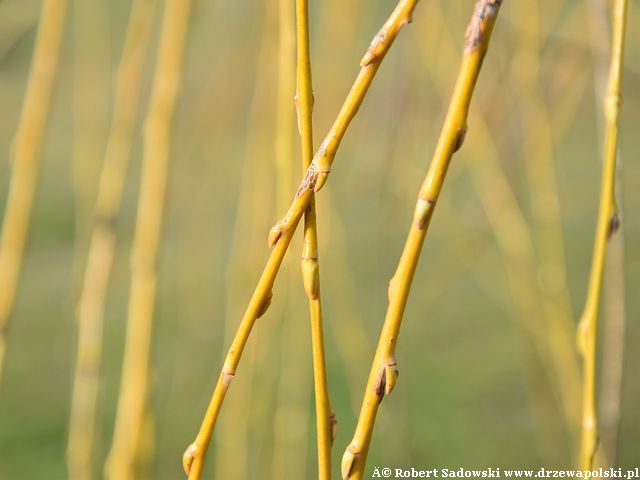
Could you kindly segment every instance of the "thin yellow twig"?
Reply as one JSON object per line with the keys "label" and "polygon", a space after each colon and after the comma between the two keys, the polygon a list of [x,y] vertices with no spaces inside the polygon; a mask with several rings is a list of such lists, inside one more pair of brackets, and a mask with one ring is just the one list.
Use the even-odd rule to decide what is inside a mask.
{"label": "thin yellow twig", "polygon": [[12,175],[2,227],[2,235],[0,239],[0,378],[2,373],[6,347],[9,318],[15,300],[36,186],[40,149],[48,115],[51,95],[56,75],[61,40],[63,35],[67,4],[67,0],[44,0],[41,10],[36,41],[22,111],[10,154],[13,165]]}
{"label": "thin yellow twig", "polygon": [[74,284],[79,279],[84,259],[86,244],[92,225],[92,216],[95,204],[105,138],[104,133],[108,132],[109,104],[110,97],[104,93],[109,91],[111,70],[110,58],[109,23],[105,21],[107,14],[108,2],[104,0],[90,0],[73,3],[73,94],[72,107],[73,115],[72,180],[74,193],[75,227],[76,231],[72,273]]}
{"label": "thin yellow twig", "polygon": [[71,407],[67,459],[70,477],[77,479],[92,478],[92,461],[94,445],[95,415],[101,362],[104,306],[115,249],[116,235],[114,224],[120,208],[122,193],[136,122],[141,85],[141,79],[148,48],[156,0],[136,0],[132,5],[127,33],[117,74],[113,117],[106,149],[95,209],[95,217],[82,289],[78,303],[78,342]]}
{"label": "thin yellow twig", "polygon": [[[602,334],[602,358],[600,390],[600,439],[602,447],[598,453],[605,453],[611,464],[615,464],[618,446],[621,400],[621,390],[624,367],[626,317],[625,305],[624,237],[622,225],[617,236],[611,239],[608,245],[606,270],[604,274],[604,299],[603,316],[604,326]],[[606,14],[609,4],[604,0],[590,0],[590,8],[592,49],[594,60],[594,93],[598,103],[606,91],[608,70],[607,53],[610,49],[610,41]],[[620,182],[622,174],[622,164],[619,152],[616,162],[616,182]],[[619,190],[615,198],[619,214],[623,211],[622,195]],[[603,117],[598,123],[599,131],[604,131]],[[596,455],[596,462],[603,463],[603,459]]]}
{"label": "thin yellow twig", "polygon": [[[563,336],[555,334],[560,322],[554,317],[556,300],[549,295],[541,294],[538,279],[540,275],[535,260],[533,235],[506,176],[497,160],[497,147],[492,138],[491,130],[482,115],[475,120],[478,133],[474,138],[476,142],[472,149],[478,158],[483,158],[482,163],[471,161],[466,164],[505,260],[510,290],[516,312],[514,317],[525,334],[532,348],[529,358],[543,367],[549,380],[551,393],[559,392],[557,396],[563,400],[564,413],[567,418],[568,438],[574,439],[579,416],[577,410],[580,378],[574,345]],[[549,454],[557,457],[561,450],[557,449],[559,436],[558,423],[547,405],[535,405],[534,411],[544,415],[537,432],[541,434],[539,443]],[[575,111],[573,107],[575,102],[573,96],[568,95],[560,99],[556,106],[557,111],[569,111],[567,119],[560,122],[551,120],[550,128],[559,139],[563,137]],[[454,47],[451,35],[444,22],[440,21],[434,24],[444,26],[445,34],[439,48],[443,53],[442,58],[447,59],[452,56]],[[532,389],[532,400],[537,402],[543,397]],[[549,355],[549,351],[553,351],[555,355]],[[443,84],[440,92],[444,92]]]}
{"label": "thin yellow twig", "polygon": [[144,427],[143,423],[151,419],[147,407],[149,391],[149,363],[156,284],[155,263],[159,245],[170,148],[170,128],[180,84],[181,66],[188,27],[191,4],[191,0],[168,0],[165,7],[151,96],[144,128],[144,152],[140,193],[132,256],[131,288],[121,386],[113,441],[106,467],[106,476],[111,479],[123,480],[135,477],[140,458]]}
{"label": "thin yellow twig", "polygon": [[[308,433],[308,399],[311,394],[308,363],[297,361],[301,358],[306,358],[308,346],[302,340],[306,326],[300,322],[301,303],[290,293],[298,282],[293,270],[292,259],[285,258],[282,263],[286,266],[280,281],[285,283],[277,312],[273,316],[284,323],[284,318],[290,318],[295,321],[286,326],[279,340],[279,365],[273,409],[271,467],[272,478],[294,478],[306,469],[307,456],[298,453],[307,451]],[[276,124],[275,147],[277,213],[287,208],[294,187],[291,182],[295,166],[294,144],[295,136],[295,117],[294,104],[296,84],[296,37],[295,2],[290,0],[278,0],[278,90],[276,109]],[[261,325],[263,329],[276,328],[273,324]],[[262,335],[259,340],[263,345],[266,339]],[[267,393],[263,386],[261,394]]]}
{"label": "thin yellow twig", "polygon": [[[301,261],[301,265],[304,288],[309,300],[312,346],[316,416],[318,462],[318,480],[331,480],[331,449],[335,436],[336,418],[330,403],[327,380],[324,343],[323,320],[320,291],[317,226],[316,218],[315,195],[312,195],[304,217],[304,243]],[[308,0],[296,0],[297,48],[297,78],[296,101],[298,116],[298,126],[301,138],[302,165],[304,171],[311,165],[313,153],[312,117],[313,100],[309,36]]]}
{"label": "thin yellow twig", "polygon": [[619,222],[615,200],[615,183],[618,131],[618,120],[621,102],[621,83],[627,10],[627,0],[615,0],[613,8],[613,23],[611,49],[611,58],[607,91],[604,101],[606,127],[604,157],[599,209],[590,277],[585,305],[578,327],[578,346],[583,358],[583,385],[580,465],[583,470],[592,470],[598,443],[597,388],[596,384],[597,370],[597,335],[602,286],[608,240],[615,232]]}
{"label": "thin yellow twig", "polygon": [[245,344],[257,318],[265,313],[271,301],[273,283],[296,228],[310,201],[313,193],[318,191],[325,183],[340,143],[351,121],[355,116],[382,61],[403,26],[409,22],[414,8],[418,0],[400,0],[398,4],[382,28],[374,38],[361,63],[361,69],[337,117],[306,172],[287,214],[270,231],[268,242],[272,250],[257,286],[251,298],[226,358],[196,440],[188,447],[183,456],[183,466],[190,479],[199,479],[201,475],[205,456],[221,406],[229,386],[236,372]]}
{"label": "thin yellow twig", "polygon": [[397,269],[389,283],[389,304],[368,380],[354,437],[343,455],[341,470],[343,479],[362,480],[377,411],[384,396],[390,394],[396,384],[398,372],[395,356],[396,343],[412,281],[427,230],[452,156],[462,145],[466,133],[468,109],[502,0],[478,0],[466,33],[462,62],[443,128],[429,169],[419,192],[411,226]]}

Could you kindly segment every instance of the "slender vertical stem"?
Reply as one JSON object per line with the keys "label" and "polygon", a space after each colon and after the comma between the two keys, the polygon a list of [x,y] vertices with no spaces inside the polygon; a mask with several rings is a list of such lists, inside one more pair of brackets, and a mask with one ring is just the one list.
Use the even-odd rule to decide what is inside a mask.
{"label": "slender vertical stem", "polygon": [[580,465],[583,470],[592,470],[598,443],[597,383],[597,346],[598,320],[607,246],[609,240],[616,230],[619,222],[615,200],[615,180],[618,132],[618,120],[621,102],[621,83],[627,10],[627,0],[615,0],[613,8],[613,23],[611,49],[611,58],[608,83],[604,104],[606,126],[603,169],[599,208],[590,277],[585,305],[578,328],[578,344],[583,360],[583,382],[582,421],[580,455]]}
{"label": "slender vertical stem", "polygon": [[[327,480],[331,479],[331,451],[336,423],[336,419],[331,407],[328,390],[325,357],[322,308],[321,304],[318,253],[318,244],[315,199],[313,194],[305,212],[304,239],[301,266],[304,286],[309,302],[311,329],[316,417],[318,464],[318,480]],[[301,143],[302,164],[304,171],[310,166],[313,154],[312,118],[313,100],[311,66],[309,42],[308,0],[296,0],[297,36],[297,79],[296,102]]]}
{"label": "slender vertical stem", "polygon": [[87,240],[87,234],[91,232],[92,218],[104,146],[104,134],[108,131],[109,95],[111,70],[109,23],[105,20],[108,10],[108,2],[104,0],[85,0],[73,2],[73,97],[72,101],[73,121],[73,137],[71,171],[74,194],[75,242],[72,273],[75,286],[81,270]]}
{"label": "slender vertical stem", "polygon": [[6,348],[9,318],[15,300],[36,186],[40,148],[49,111],[50,98],[56,75],[61,40],[63,35],[67,4],[67,0],[43,0],[29,76],[21,114],[10,154],[13,169],[3,222],[0,243],[0,378],[1,378]]}
{"label": "slender vertical stem", "polygon": [[104,312],[104,306],[114,254],[116,241],[115,222],[121,204],[123,188],[136,122],[141,85],[141,79],[148,48],[156,0],[135,0],[132,5],[127,32],[120,63],[116,76],[116,86],[113,117],[110,129],[95,208],[95,219],[90,241],[88,258],[77,310],[78,320],[78,343],[71,406],[67,458],[70,478],[75,479],[91,478],[94,443],[95,417],[101,361]]}
{"label": "slender vertical stem", "polygon": [[[600,439],[602,447],[598,453],[605,453],[611,465],[615,465],[618,447],[621,393],[624,364],[626,318],[625,303],[625,280],[624,276],[625,262],[623,225],[621,225],[618,235],[612,238],[608,245],[606,270],[604,274],[604,297],[603,316],[601,381],[600,390]],[[610,49],[610,41],[607,17],[608,2],[604,0],[590,0],[591,36],[590,34],[594,65],[594,89],[595,97],[599,103],[607,88],[608,64],[607,53]],[[616,182],[620,182],[622,175],[622,162],[618,151],[616,163]],[[621,192],[619,190],[616,194],[616,203],[619,214],[624,211]],[[604,118],[600,118],[598,124],[599,130],[604,132]],[[603,461],[596,457],[596,461]]]}
{"label": "slender vertical stem", "polygon": [[144,152],[140,193],[131,264],[132,268],[131,287],[122,378],[114,436],[106,468],[107,477],[114,480],[122,480],[136,477],[136,467],[140,458],[144,424],[151,418],[148,410],[149,380],[149,363],[156,284],[155,263],[159,245],[167,177],[170,146],[169,134],[180,83],[180,72],[187,32],[191,4],[191,0],[166,0],[156,66],[149,107],[144,128]]}
{"label": "slender vertical stem", "polygon": [[[295,478],[301,471],[305,471],[307,456],[298,452],[306,452],[308,403],[307,399],[310,392],[308,386],[308,363],[296,361],[304,356],[306,345],[300,340],[305,326],[296,321],[286,326],[284,334],[278,339],[281,345],[279,357],[280,365],[274,399],[271,474],[271,478]],[[286,208],[293,190],[292,179],[297,157],[294,153],[295,127],[294,101],[295,97],[296,60],[295,0],[278,0],[278,66],[275,143],[276,187],[277,209],[278,213]],[[279,313],[275,317],[285,317],[299,320],[299,304],[291,294],[292,286],[297,284],[291,268],[286,268],[279,280],[285,284],[279,306]],[[282,261],[286,267],[292,267],[291,260],[286,258]],[[263,337],[259,340],[264,343]]]}
{"label": "slender vertical stem", "polygon": [[257,318],[264,314],[270,304],[272,295],[272,287],[283,259],[299,222],[311,200],[312,194],[320,189],[326,181],[332,164],[341,141],[351,121],[355,116],[382,61],[403,26],[409,22],[418,0],[400,0],[390,16],[373,40],[361,62],[361,69],[335,121],[315,155],[300,184],[288,212],[270,231],[268,243],[272,250],[266,265],[250,300],[228,353],[196,439],[187,449],[183,455],[183,467],[191,480],[200,478],[206,454],[220,409],[229,386],[233,379],[249,335]]}
{"label": "slender vertical stem", "polygon": [[343,479],[362,480],[377,412],[384,395],[389,395],[395,386],[398,374],[395,352],[396,344],[408,295],[424,240],[452,156],[462,145],[466,133],[468,109],[502,0],[477,0],[466,35],[462,62],[444,125],[430,166],[419,193],[410,230],[395,273],[388,285],[389,305],[370,373],[354,437],[344,453],[341,469]]}

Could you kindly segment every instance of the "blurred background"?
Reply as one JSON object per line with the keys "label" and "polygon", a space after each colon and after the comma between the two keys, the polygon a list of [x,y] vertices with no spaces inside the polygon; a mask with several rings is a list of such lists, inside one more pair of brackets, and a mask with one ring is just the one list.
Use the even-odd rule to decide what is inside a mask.
{"label": "blurred background", "polygon": [[[542,0],[538,2],[504,1],[472,105],[466,144],[453,159],[413,284],[397,349],[400,378],[395,392],[382,403],[367,466],[536,468],[576,464],[576,422],[580,409],[573,330],[585,299],[598,202],[603,131],[602,96],[608,68],[610,1]],[[195,437],[231,339],[268,256],[266,238],[269,228],[284,212],[302,174],[293,100],[295,44],[280,41],[283,2],[193,1],[179,93],[171,129],[169,174],[159,255],[151,359],[152,460],[145,476],[161,479],[182,478],[181,453]],[[86,262],[95,201],[113,109],[114,79],[124,42],[131,3],[126,0],[70,2],[41,153],[36,195],[21,278],[11,320],[0,394],[0,479],[66,479],[66,452],[77,335],[76,311]],[[342,452],[351,439],[386,305],[387,289],[411,221],[415,198],[433,152],[458,68],[463,36],[474,3],[469,0],[422,0],[386,58],[337,155],[330,181],[317,197],[321,276],[330,393],[339,424],[332,454],[336,479]],[[276,282],[271,309],[258,320],[221,413],[206,466],[207,479],[316,478],[315,427],[308,308],[300,276],[301,233],[296,235]],[[622,226],[611,247],[602,311],[600,384],[604,451],[607,464],[631,468],[640,465],[640,378],[634,368],[640,361],[640,240],[640,136],[640,3],[630,1],[623,85],[618,192]],[[156,2],[150,48],[144,60],[141,94],[121,213],[117,221],[117,241],[106,305],[93,472],[100,477],[112,439],[120,380],[130,284],[130,261],[143,153],[142,127],[152,83],[164,1]],[[389,0],[310,2],[315,146],[326,133],[350,87],[369,42],[396,4]],[[4,212],[11,175],[9,153],[20,115],[41,7],[39,0],[1,0],[0,5],[0,211]],[[280,113],[286,130],[275,131]],[[289,93],[278,103],[278,88]]]}

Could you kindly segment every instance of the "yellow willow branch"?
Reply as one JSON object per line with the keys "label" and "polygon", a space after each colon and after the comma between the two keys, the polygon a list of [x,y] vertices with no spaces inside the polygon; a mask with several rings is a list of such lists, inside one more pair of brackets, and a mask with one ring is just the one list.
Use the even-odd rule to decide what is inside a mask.
{"label": "yellow willow branch", "polygon": [[136,463],[140,456],[143,425],[150,417],[147,407],[149,389],[148,382],[152,324],[156,285],[155,264],[160,238],[170,147],[170,128],[180,83],[180,72],[187,32],[191,4],[191,0],[168,0],[165,7],[154,78],[144,132],[144,153],[138,211],[133,245],[131,287],[121,387],[113,441],[106,467],[106,477],[115,480],[124,480],[135,477]]}
{"label": "yellow willow branch", "polygon": [[311,199],[313,193],[318,191],[325,183],[340,143],[351,121],[355,116],[382,61],[402,27],[409,22],[418,0],[401,0],[374,39],[361,62],[361,69],[337,117],[306,172],[287,214],[271,230],[268,243],[272,251],[247,308],[227,356],[212,397],[196,439],[187,449],[183,456],[183,466],[190,479],[200,479],[205,455],[213,433],[214,426],[227,390],[235,374],[245,345],[255,320],[265,313],[271,301],[273,283],[296,228]]}
{"label": "yellow willow branch", "polygon": [[51,94],[55,80],[61,40],[63,33],[67,4],[67,0],[44,0],[42,7],[26,91],[20,119],[14,138],[10,155],[13,166],[12,174],[2,227],[2,235],[0,239],[0,378],[6,349],[8,323],[16,294],[36,185],[40,148],[48,115]]}
{"label": "yellow willow branch", "polygon": [[606,127],[604,157],[599,209],[590,277],[585,306],[578,327],[578,346],[583,358],[583,380],[582,421],[580,455],[580,462],[582,470],[591,470],[598,443],[598,421],[596,392],[597,360],[597,334],[603,276],[608,240],[615,232],[619,223],[615,201],[615,182],[618,128],[618,120],[621,102],[621,82],[627,10],[627,0],[616,0],[613,7],[613,26],[611,48],[611,58],[607,91],[604,101]]}
{"label": "yellow willow branch", "polygon": [[[271,478],[293,478],[306,468],[306,455],[291,454],[296,451],[306,451],[308,421],[306,421],[309,390],[306,385],[309,378],[308,364],[297,360],[306,356],[307,345],[300,341],[305,326],[298,322],[287,327],[285,334],[279,339],[281,346],[279,377],[276,384],[273,412],[273,427],[271,461]],[[278,94],[276,108],[275,163],[276,169],[276,206],[279,213],[287,207],[291,196],[294,165],[294,113],[292,106],[295,95],[296,64],[295,2],[290,0],[278,0],[278,18],[279,39],[278,54]],[[278,312],[274,317],[281,319],[287,313],[297,320],[299,311],[297,302],[293,302],[290,293],[296,281],[288,268],[280,280],[286,283]],[[274,324],[262,328],[275,329]],[[266,339],[262,338],[260,343],[264,344]],[[227,441],[222,437],[221,443]],[[284,259],[285,266],[289,263]]]}
{"label": "yellow willow branch", "polygon": [[[621,388],[623,376],[624,364],[626,314],[625,309],[624,246],[624,235],[621,230],[608,244],[606,272],[604,274],[604,305],[603,318],[605,323],[602,334],[602,358],[600,390],[600,440],[602,447],[598,452],[601,457],[603,452],[611,463],[615,463],[618,444],[620,417]],[[606,52],[611,48],[607,22],[607,3],[603,0],[589,0],[590,7],[592,52],[595,62],[594,74],[595,96],[598,101],[606,91],[608,69]],[[618,152],[615,182],[621,181],[622,171],[622,163]],[[617,191],[616,204],[619,212],[623,210],[621,191]],[[598,122],[599,130],[604,131],[603,119]],[[603,463],[603,459],[596,455],[596,462]]]}
{"label": "yellow willow branch", "polygon": [[108,3],[104,0],[88,0],[74,3],[73,14],[73,97],[72,101],[73,123],[73,137],[71,170],[74,195],[75,225],[75,244],[72,270],[73,274],[74,288],[84,261],[86,236],[91,230],[91,223],[104,147],[104,132],[108,131],[109,105],[110,97],[104,93],[109,91],[111,70],[109,50],[110,44],[109,23],[105,21]]}
{"label": "yellow willow branch", "polygon": [[354,437],[343,456],[341,470],[343,479],[362,480],[377,411],[384,396],[390,394],[396,384],[398,372],[395,356],[395,348],[408,295],[426,233],[452,156],[462,145],[466,133],[468,109],[502,0],[478,0],[466,33],[462,63],[442,131],[429,169],[419,192],[411,227],[396,271],[389,284],[389,305],[370,373]]}
{"label": "yellow willow branch", "polygon": [[[301,261],[302,274],[305,291],[309,300],[311,328],[316,418],[318,461],[318,480],[331,480],[331,449],[335,436],[336,418],[330,403],[327,381],[324,344],[323,321],[320,292],[317,227],[315,201],[313,194],[305,212],[304,243]],[[312,120],[313,100],[309,37],[308,0],[296,0],[297,23],[297,87],[296,101],[298,116],[298,127],[300,132],[303,169],[307,169],[312,162],[313,150]]]}
{"label": "yellow willow branch", "polygon": [[[497,160],[498,151],[485,119],[480,116],[475,123],[480,135],[475,136],[476,143],[472,149],[478,158],[484,158],[482,163],[471,161],[467,165],[481,202],[504,258],[511,295],[516,308],[515,319],[536,351],[534,357],[544,368],[550,381],[550,390],[557,392],[563,406],[569,437],[574,440],[580,415],[577,410],[580,378],[579,367],[573,343],[566,341],[566,336],[556,333],[560,325],[554,315],[555,300],[549,295],[541,295],[538,279],[540,275],[536,266],[532,234],[514,193]],[[559,126],[553,120],[550,127],[559,139],[563,137],[575,111],[573,107],[575,101],[573,95],[562,96],[556,105],[556,111],[570,110],[569,119]],[[445,26],[439,48],[443,52],[442,59],[452,58],[454,49],[452,36]],[[557,426],[556,419],[549,415],[549,409],[538,406],[537,411],[546,413],[545,430]],[[550,446],[546,433],[539,441],[541,445]],[[558,448],[553,446],[548,450],[557,456]],[[440,81],[440,92],[444,93],[444,83]],[[445,25],[441,18],[436,24]],[[558,435],[553,433],[553,440],[557,440]]]}
{"label": "yellow willow branch", "polygon": [[71,407],[67,459],[70,478],[75,479],[92,478],[92,461],[94,445],[95,417],[102,349],[104,306],[114,254],[116,239],[115,222],[121,204],[123,188],[136,122],[143,70],[152,28],[155,0],[136,0],[132,5],[129,22],[121,59],[116,76],[115,104],[95,208],[95,217],[82,289],[78,303],[78,342]]}

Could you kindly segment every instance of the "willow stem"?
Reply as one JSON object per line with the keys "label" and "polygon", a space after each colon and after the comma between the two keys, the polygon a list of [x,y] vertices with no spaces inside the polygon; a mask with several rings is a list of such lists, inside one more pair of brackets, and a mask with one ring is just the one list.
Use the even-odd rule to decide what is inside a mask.
{"label": "willow stem", "polygon": [[598,444],[597,383],[597,346],[598,320],[607,246],[609,240],[617,229],[619,221],[615,199],[615,183],[618,131],[618,121],[621,103],[621,83],[627,11],[627,0],[615,0],[613,8],[613,23],[611,49],[611,58],[607,91],[604,101],[604,108],[606,125],[604,157],[599,209],[589,283],[585,305],[578,327],[578,345],[583,361],[583,386],[580,455],[580,465],[583,470],[591,470],[594,464],[594,458]]}
{"label": "willow stem", "polygon": [[403,26],[409,22],[418,0],[400,0],[393,12],[373,40],[361,62],[361,69],[335,121],[314,157],[304,176],[286,215],[270,231],[268,243],[272,250],[266,265],[250,300],[228,353],[201,426],[195,441],[188,447],[183,456],[183,468],[191,480],[200,479],[206,454],[220,409],[228,388],[234,376],[249,335],[257,318],[264,314],[270,304],[272,295],[272,287],[283,259],[299,222],[311,201],[313,193],[318,191],[325,183],[340,143],[351,121],[355,116],[382,61]]}
{"label": "willow stem", "polygon": [[95,209],[95,216],[84,279],[78,303],[78,343],[71,406],[67,459],[70,477],[74,479],[92,478],[92,462],[94,447],[95,417],[101,361],[104,314],[104,306],[114,254],[116,241],[115,223],[122,200],[122,193],[136,122],[143,70],[153,23],[155,0],[137,0],[132,4],[127,32],[119,67],[116,76],[116,86],[113,117],[100,179]]}
{"label": "willow stem", "polygon": [[368,380],[354,437],[343,455],[341,470],[343,479],[362,479],[372,435],[377,411],[384,396],[391,393],[396,384],[398,373],[395,350],[400,327],[409,292],[425,236],[453,154],[462,146],[466,134],[468,109],[502,0],[478,0],[466,33],[462,63],[442,131],[429,169],[419,192],[410,230],[395,273],[389,283],[389,304]]}
{"label": "willow stem", "polygon": [[0,239],[0,377],[1,379],[6,348],[9,318],[15,300],[37,179],[40,148],[49,111],[50,100],[57,69],[60,45],[63,33],[67,4],[67,0],[45,0],[42,5],[28,83],[18,126],[14,137],[10,154],[13,168]]}
{"label": "willow stem", "polygon": [[144,151],[140,192],[131,263],[132,269],[130,298],[121,386],[113,441],[106,467],[106,476],[111,479],[124,480],[136,477],[136,471],[144,443],[144,430],[151,418],[147,405],[149,390],[149,361],[156,286],[155,263],[159,246],[170,149],[170,129],[180,84],[180,72],[187,32],[191,4],[191,0],[168,0],[165,7],[151,96],[144,128]]}
{"label": "willow stem", "polygon": [[[322,306],[321,305],[318,253],[318,244],[315,199],[313,194],[305,212],[304,240],[301,265],[304,288],[309,301],[310,314],[316,414],[318,465],[318,480],[331,480],[331,449],[335,436],[336,418],[331,406],[329,397],[325,359]],[[312,162],[313,150],[312,120],[313,100],[309,37],[308,0],[296,0],[297,23],[297,79],[296,102],[301,143],[301,153],[303,170],[307,169]]]}

